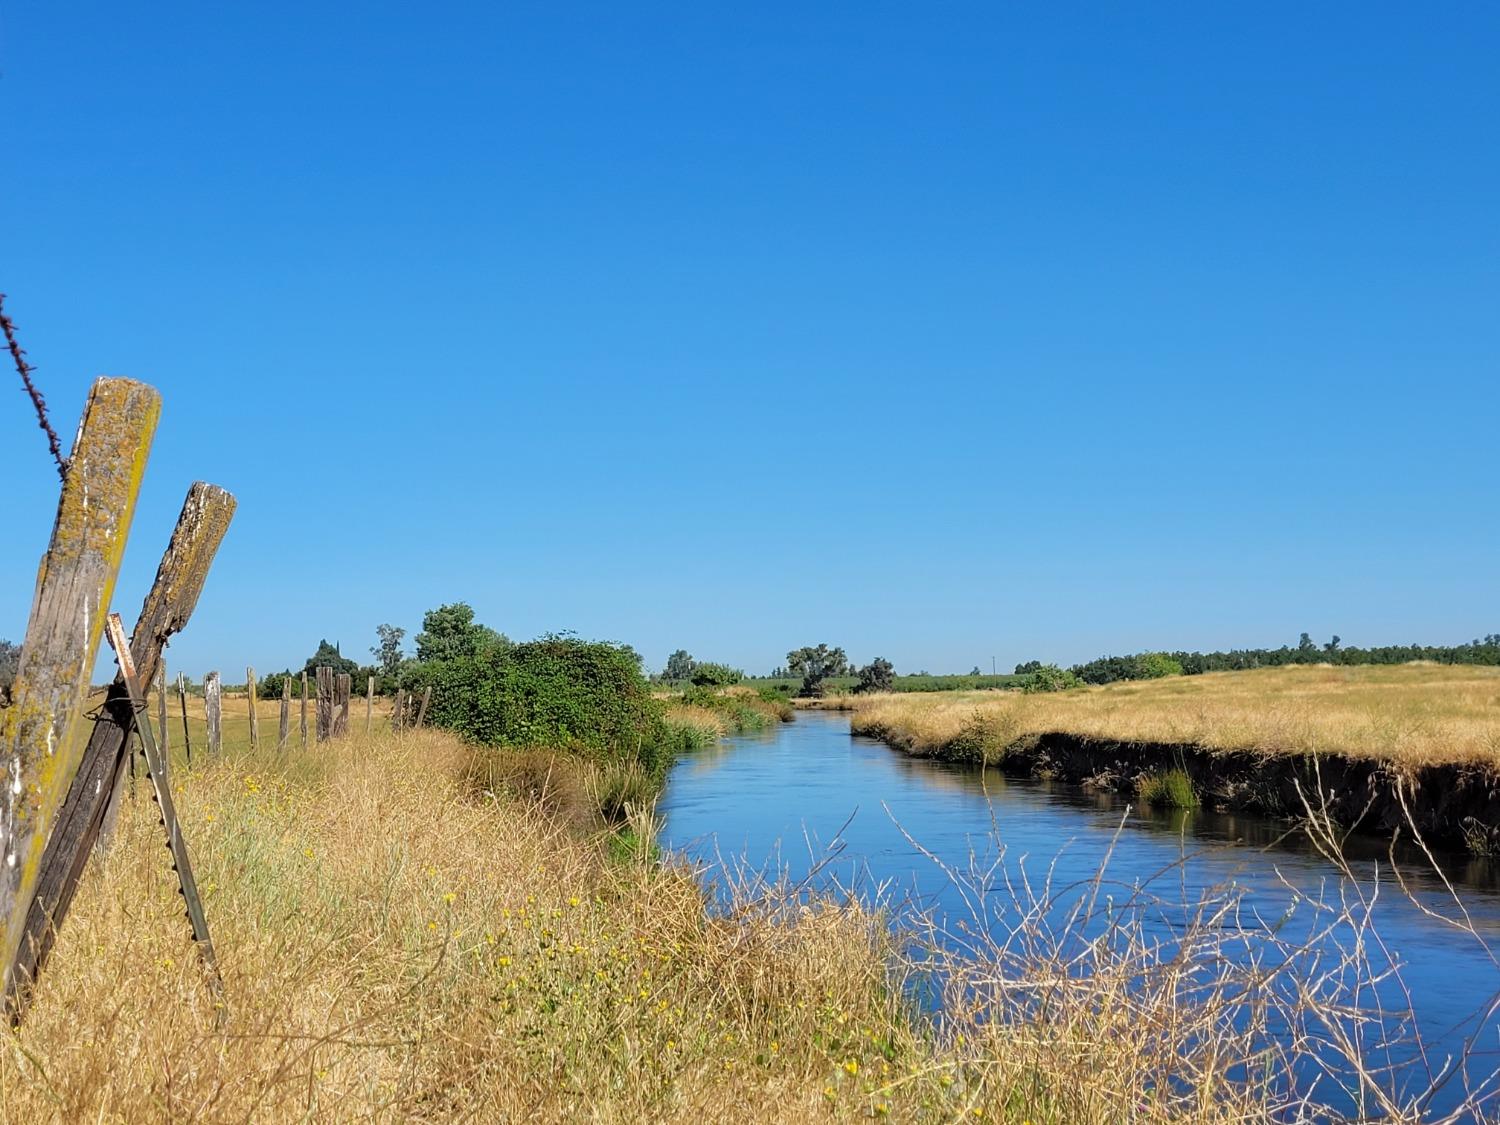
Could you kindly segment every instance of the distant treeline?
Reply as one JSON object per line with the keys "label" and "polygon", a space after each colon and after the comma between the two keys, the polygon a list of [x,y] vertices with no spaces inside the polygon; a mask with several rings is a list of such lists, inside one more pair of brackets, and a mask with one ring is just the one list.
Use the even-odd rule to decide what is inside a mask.
{"label": "distant treeline", "polygon": [[[1296,646],[1210,652],[1139,653],[1125,656],[1106,656],[1074,667],[1070,670],[1087,684],[1103,684],[1122,680],[1147,679],[1178,672],[1188,675],[1300,664],[1366,665],[1371,664],[1401,664],[1419,660],[1445,664],[1500,665],[1500,634],[1490,634],[1463,644],[1447,646],[1392,645],[1363,648],[1356,646],[1344,647],[1338,635],[1323,645],[1318,645],[1304,632]],[[1017,673],[1033,670],[1034,663],[1017,666]]]}

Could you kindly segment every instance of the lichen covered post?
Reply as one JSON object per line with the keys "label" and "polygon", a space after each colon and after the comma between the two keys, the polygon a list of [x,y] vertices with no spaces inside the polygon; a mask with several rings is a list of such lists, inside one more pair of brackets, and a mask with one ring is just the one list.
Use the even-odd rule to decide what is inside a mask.
{"label": "lichen covered post", "polygon": [[7,986],[13,973],[29,907],[36,889],[47,834],[77,770],[89,728],[84,704],[160,409],[160,396],[153,388],[131,380],[108,378],[94,382],[74,446],[49,547],[42,562],[11,700],[0,721],[4,782],[0,805],[0,918],[5,919],[1,949]]}
{"label": "lichen covered post", "polygon": [[[97,846],[103,849],[111,837],[122,798],[122,786],[133,758],[128,743],[135,724],[128,688],[118,675],[98,710],[78,768],[48,838],[7,1003],[13,1022],[19,1022],[29,1000],[29,988],[44,964],[57,929],[63,924],[87,859]],[[164,756],[167,750],[167,674],[163,651],[168,639],[183,630],[192,614],[235,507],[234,497],[216,486],[199,481],[191,487],[143,605],[130,644],[133,665],[142,673],[157,668],[159,743]],[[190,759],[191,746],[187,741],[185,689],[179,673],[178,689],[182,707],[184,742]]]}

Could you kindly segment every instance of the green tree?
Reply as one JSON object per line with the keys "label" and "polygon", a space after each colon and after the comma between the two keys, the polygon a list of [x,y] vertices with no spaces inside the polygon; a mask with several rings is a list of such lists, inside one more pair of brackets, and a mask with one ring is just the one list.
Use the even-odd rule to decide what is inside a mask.
{"label": "green tree", "polygon": [[346,673],[356,679],[360,672],[360,666],[353,660],[342,657],[337,644],[330,644],[323,638],[314,655],[308,659],[303,670],[311,677],[315,675],[317,667],[326,666],[332,667],[336,675]]}
{"label": "green tree", "polygon": [[695,665],[691,675],[691,682],[696,686],[726,686],[739,683],[744,677],[743,672],[720,663],[704,662]]}
{"label": "green tree", "polygon": [[800,694],[804,696],[820,696],[823,692],[823,682],[827,677],[844,675],[848,668],[847,656],[842,648],[820,644],[815,647],[808,646],[788,652],[788,668],[792,675],[802,675],[803,682]]}
{"label": "green tree", "polygon": [[393,677],[398,673],[403,659],[401,645],[407,630],[390,624],[380,624],[376,628],[379,643],[369,651],[376,657],[379,673],[384,677]]}
{"label": "green tree", "polygon": [[488,627],[475,623],[473,609],[467,603],[459,602],[441,606],[424,614],[422,631],[416,637],[416,658],[419,663],[472,657],[484,649],[493,646],[505,647],[510,643],[503,635]]}
{"label": "green tree", "polygon": [[673,652],[668,658],[663,674],[663,678],[670,681],[680,681],[689,679],[693,674],[696,664],[690,654],[684,649],[680,649]]}
{"label": "green tree", "polygon": [[890,691],[893,686],[894,670],[891,661],[877,657],[858,671],[859,680],[853,691],[860,693]]}

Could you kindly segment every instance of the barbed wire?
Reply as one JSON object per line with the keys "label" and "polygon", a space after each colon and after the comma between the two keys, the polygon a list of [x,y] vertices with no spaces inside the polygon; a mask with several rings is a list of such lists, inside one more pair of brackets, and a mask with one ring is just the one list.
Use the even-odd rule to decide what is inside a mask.
{"label": "barbed wire", "polygon": [[68,460],[62,456],[60,441],[50,422],[45,399],[32,380],[31,375],[36,369],[25,359],[26,353],[19,345],[14,323],[3,309],[5,294],[0,293],[0,328],[3,332],[6,344],[28,395],[36,412],[40,428],[46,433],[51,454],[57,465],[60,478],[65,482],[68,470]]}

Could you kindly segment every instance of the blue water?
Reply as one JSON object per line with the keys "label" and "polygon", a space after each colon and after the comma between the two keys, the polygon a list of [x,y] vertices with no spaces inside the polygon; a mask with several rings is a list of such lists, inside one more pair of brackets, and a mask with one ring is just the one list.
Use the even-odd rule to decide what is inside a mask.
{"label": "blue water", "polygon": [[[1001,933],[1016,919],[1017,905],[996,882],[1025,873],[1037,884],[1050,873],[1053,888],[1086,887],[1108,855],[1106,894],[1121,902],[1143,884],[1159,902],[1143,923],[1169,940],[1188,903],[1231,886],[1244,899],[1235,917],[1254,941],[1258,926],[1275,925],[1299,894],[1331,898],[1342,891],[1338,869],[1285,824],[1254,817],[1194,811],[1156,814],[1130,808],[1119,798],[1041,782],[1008,780],[993,771],[911,758],[870,739],[852,736],[845,716],[803,711],[794,724],[727,740],[713,750],[685,758],[672,769],[662,802],[664,846],[702,865],[706,879],[722,877],[724,864],[850,889],[893,906],[899,914],[933,913],[961,943],[960,921]],[[1430,1070],[1467,1048],[1473,1052],[1466,1069],[1472,1080],[1500,1068],[1500,1023],[1481,1012],[1500,992],[1500,970],[1485,944],[1500,950],[1500,871],[1491,862],[1444,856],[1438,859],[1478,938],[1422,911],[1417,904],[1452,919],[1463,916],[1447,887],[1422,854],[1405,851],[1395,856],[1411,898],[1393,881],[1387,843],[1355,839],[1344,848],[1367,896],[1378,888],[1373,913],[1374,926],[1400,966],[1405,992],[1388,983],[1380,992],[1388,1032],[1413,1017],[1427,1045]],[[1414,1050],[1399,1043],[1391,1057],[1407,1066],[1398,1082],[1409,1088],[1426,1086],[1428,1069],[1413,1070]],[[976,909],[972,878],[951,879],[941,865],[960,873],[986,872],[993,895]],[[1304,899],[1282,931],[1312,928],[1317,914]],[[1431,1110],[1457,1103],[1462,1082],[1455,1078],[1430,1105]],[[1325,1077],[1314,1092],[1321,1100],[1350,1109]]]}

